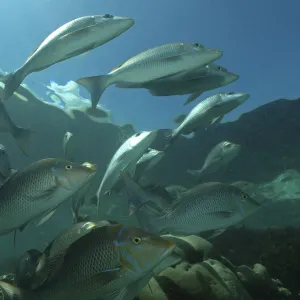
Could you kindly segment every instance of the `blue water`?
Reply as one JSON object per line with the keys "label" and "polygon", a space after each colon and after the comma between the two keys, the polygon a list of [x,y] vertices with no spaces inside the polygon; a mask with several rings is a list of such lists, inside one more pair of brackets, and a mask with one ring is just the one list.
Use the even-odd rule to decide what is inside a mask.
{"label": "blue water", "polygon": [[[238,91],[251,93],[250,100],[227,116],[227,120],[234,119],[244,112],[278,98],[295,98],[299,96],[299,78],[300,62],[299,58],[300,2],[296,0],[285,2],[278,0],[250,1],[252,0],[188,0],[184,1],[164,0],[154,0],[150,1],[132,0],[2,0],[0,14],[1,29],[0,68],[9,72],[19,67],[39,43],[56,28],[70,20],[84,15],[103,14],[107,13],[135,18],[135,25],[121,36],[84,56],[71,59],[29,76],[25,81],[33,90],[43,97],[46,91],[41,82],[48,84],[51,79],[62,85],[71,80],[75,80],[81,77],[104,74],[130,57],[148,48],[174,41],[199,42],[207,46],[221,49],[225,52],[217,63],[240,75],[240,80],[219,90],[226,91]],[[101,103],[113,113],[113,119],[121,123],[130,122],[138,129],[168,128],[173,125],[172,120],[178,114],[189,111],[197,102],[185,107],[182,105],[187,96],[153,97],[146,90],[120,89],[109,87],[101,99]],[[217,91],[215,90],[201,95],[201,100]],[[88,97],[87,93],[83,91],[83,96]]]}

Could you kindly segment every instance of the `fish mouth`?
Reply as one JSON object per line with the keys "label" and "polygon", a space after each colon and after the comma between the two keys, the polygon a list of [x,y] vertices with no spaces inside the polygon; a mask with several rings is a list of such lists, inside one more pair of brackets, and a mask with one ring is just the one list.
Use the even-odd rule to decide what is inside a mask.
{"label": "fish mouth", "polygon": [[97,165],[95,164],[93,164],[89,162],[85,162],[81,165],[84,166],[90,169],[93,173],[92,174],[96,172],[97,168]]}
{"label": "fish mouth", "polygon": [[232,73],[228,73],[230,74],[226,75],[223,81],[223,83],[224,85],[234,82],[238,80],[240,76],[238,74]]}
{"label": "fish mouth", "polygon": [[237,94],[238,98],[237,96],[237,101],[242,104],[243,103],[251,96],[247,93],[239,93]]}

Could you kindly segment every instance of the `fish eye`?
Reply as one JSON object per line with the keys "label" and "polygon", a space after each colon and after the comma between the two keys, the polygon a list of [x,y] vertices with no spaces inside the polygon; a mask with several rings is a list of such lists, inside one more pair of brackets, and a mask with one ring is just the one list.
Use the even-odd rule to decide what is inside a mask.
{"label": "fish eye", "polygon": [[134,135],[137,137],[141,135],[141,132],[139,132]]}
{"label": "fish eye", "polygon": [[137,236],[136,236],[132,238],[132,242],[137,245],[141,244],[142,240],[142,238]]}
{"label": "fish eye", "polygon": [[198,43],[194,43],[194,46],[198,48],[203,48],[204,46],[203,45]]}
{"label": "fish eye", "polygon": [[245,194],[244,194],[241,196],[243,200],[249,199],[247,198],[249,197]]}
{"label": "fish eye", "polygon": [[72,165],[66,165],[65,167],[65,171],[66,170],[68,171],[72,169]]}
{"label": "fish eye", "polygon": [[106,14],[102,17],[107,18],[112,18],[114,17],[110,14]]}
{"label": "fish eye", "polygon": [[233,95],[235,93],[233,92],[228,92],[228,95]]}

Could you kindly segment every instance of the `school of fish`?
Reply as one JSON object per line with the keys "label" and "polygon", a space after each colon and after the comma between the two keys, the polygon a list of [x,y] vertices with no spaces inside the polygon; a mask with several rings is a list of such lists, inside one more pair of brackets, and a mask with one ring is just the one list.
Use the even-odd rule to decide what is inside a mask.
{"label": "school of fish", "polygon": [[[229,227],[237,224],[262,206],[238,185],[232,185],[219,182],[205,182],[205,175],[226,167],[241,152],[241,146],[229,141],[223,141],[214,146],[199,170],[186,170],[193,178],[202,181],[190,189],[176,185],[167,187],[152,183],[146,175],[158,165],[181,136],[190,135],[221,122],[224,116],[248,100],[249,94],[241,92],[219,92],[201,101],[186,115],[181,115],[175,119],[177,126],[174,130],[158,128],[135,133],[125,140],[111,157],[97,191],[94,195],[98,215],[109,207],[116,206],[115,198],[120,196],[129,216],[138,220],[138,227],[130,227],[117,222],[100,221],[83,221],[79,211],[84,205],[98,168],[93,162],[74,163],[71,150],[76,143],[76,134],[66,131],[61,143],[65,158],[44,158],[16,170],[12,169],[5,145],[0,145],[0,236],[14,232],[15,239],[18,231],[24,234],[29,223],[38,226],[47,222],[63,203],[69,203],[74,222],[55,237],[43,251],[30,249],[19,259],[16,275],[15,285],[0,281],[0,288],[6,299],[35,300],[132,300],[147,283],[159,265],[173,260],[172,254],[176,245],[161,234],[192,235],[212,231],[216,234],[220,234]],[[107,74],[73,79],[90,93],[90,105],[84,112],[91,116],[107,116],[108,112],[100,109],[98,104],[105,90],[111,85],[127,89],[140,88],[147,89],[152,96],[188,95],[185,106],[195,100],[203,93],[229,84],[239,79],[238,75],[215,63],[223,54],[222,50],[209,47],[196,41],[184,42],[179,41],[146,49],[116,66]],[[18,127],[11,118],[5,105],[13,94],[21,96],[26,92],[21,84],[32,72],[40,72],[58,63],[93,50],[107,43],[129,30],[135,24],[132,18],[105,14],[79,17],[64,24],[46,37],[28,57],[21,67],[10,73],[0,75],[0,133],[11,134],[23,154],[29,157],[28,144],[36,133],[34,129]],[[152,145],[161,132],[165,138],[165,146],[163,150],[154,149]],[[46,88],[52,96],[61,97],[52,84]]]}

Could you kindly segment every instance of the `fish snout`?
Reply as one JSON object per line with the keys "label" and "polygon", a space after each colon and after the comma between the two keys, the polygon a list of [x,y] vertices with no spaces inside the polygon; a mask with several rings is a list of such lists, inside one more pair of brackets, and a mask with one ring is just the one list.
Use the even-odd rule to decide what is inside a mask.
{"label": "fish snout", "polygon": [[237,95],[236,99],[240,104],[244,103],[249,97],[250,95],[247,93],[237,93],[236,97]]}

